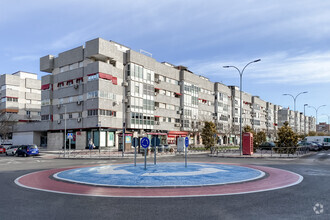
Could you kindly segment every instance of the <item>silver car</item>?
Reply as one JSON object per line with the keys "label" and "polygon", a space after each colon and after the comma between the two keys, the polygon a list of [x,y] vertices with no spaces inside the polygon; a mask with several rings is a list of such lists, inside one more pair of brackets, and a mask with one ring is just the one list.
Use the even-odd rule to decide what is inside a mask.
{"label": "silver car", "polygon": [[6,153],[7,157],[8,155],[12,155],[12,156],[16,154],[16,150],[17,150],[19,146],[11,146],[7,148]]}

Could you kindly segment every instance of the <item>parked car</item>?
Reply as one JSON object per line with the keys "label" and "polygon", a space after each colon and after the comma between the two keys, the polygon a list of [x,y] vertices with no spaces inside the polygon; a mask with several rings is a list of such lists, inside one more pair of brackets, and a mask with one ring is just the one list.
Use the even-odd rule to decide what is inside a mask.
{"label": "parked car", "polygon": [[17,150],[19,147],[20,146],[11,146],[7,148],[6,153],[7,157],[9,155],[15,155]]}
{"label": "parked car", "polygon": [[318,142],[311,142],[315,144],[319,147],[319,150],[323,150],[324,148],[322,144]]}
{"label": "parked car", "polygon": [[270,150],[274,147],[276,147],[275,143],[271,142],[266,142],[262,143],[259,147],[259,149],[266,150]]}
{"label": "parked car", "polygon": [[6,148],[4,146],[0,146],[0,151],[1,155],[2,153],[6,153]]}
{"label": "parked car", "polygon": [[39,150],[37,146],[38,145],[21,145],[16,151],[16,156],[20,156],[21,155],[25,157],[27,156],[38,155],[39,155]]}
{"label": "parked car", "polygon": [[319,146],[317,144],[309,142],[301,141],[303,142],[298,143],[298,147],[305,147],[309,150],[312,151],[316,151],[320,150]]}

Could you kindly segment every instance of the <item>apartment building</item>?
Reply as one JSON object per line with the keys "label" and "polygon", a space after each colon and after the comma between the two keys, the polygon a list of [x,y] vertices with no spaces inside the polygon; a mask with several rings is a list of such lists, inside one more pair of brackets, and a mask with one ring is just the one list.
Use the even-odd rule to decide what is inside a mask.
{"label": "apartment building", "polygon": [[[200,135],[204,121],[214,121],[217,127],[219,144],[239,144],[240,96],[240,91],[238,87],[215,83],[204,77],[191,72],[187,67],[174,65],[167,62],[158,62],[149,54],[139,53],[125,46],[115,42],[98,38],[86,42],[85,45],[61,53],[57,56],[49,55],[40,58],[40,70],[49,74],[42,77],[41,88],[41,121],[18,127],[17,131],[23,136],[24,132],[33,132],[33,139],[40,139],[47,143],[49,149],[62,149],[65,143],[65,133],[72,133],[74,138],[71,142],[73,148],[83,149],[87,146],[89,139],[93,141],[96,147],[113,147],[119,149],[125,147],[125,151],[131,150],[132,137],[155,136],[161,138],[161,144],[175,144],[178,137],[189,136],[191,144],[203,144]],[[275,138],[277,128],[287,120],[293,128],[292,111],[274,105],[248,93],[242,92],[242,119],[243,127],[248,125],[257,131],[265,131],[269,139]],[[121,145],[125,139],[125,146]],[[126,136],[123,141],[123,132]]]}
{"label": "apartment building", "polygon": [[316,125],[316,132],[330,133],[330,125],[325,122],[320,122],[320,123]]}
{"label": "apartment building", "polygon": [[40,89],[41,81],[37,79],[37,74],[20,71],[12,74],[4,74],[0,76],[1,96],[1,102],[0,111],[8,113],[12,113],[16,115],[12,119],[16,121],[23,121],[40,120],[41,89]]}
{"label": "apartment building", "polygon": [[[2,120],[4,118],[13,124],[16,123],[23,123],[31,121],[40,121],[40,114],[41,92],[40,88],[41,82],[37,77],[37,74],[19,71],[12,74],[4,74],[0,76],[1,96],[1,101],[0,110],[2,114]],[[11,143],[13,133],[9,132],[7,137],[2,138],[5,140],[9,138],[9,142]],[[8,129],[12,129],[11,125]]]}
{"label": "apartment building", "polygon": [[229,139],[232,138],[232,133],[231,129],[232,123],[231,97],[231,89],[227,86],[221,83],[215,83],[215,89],[214,87],[215,93],[215,111],[214,118],[217,129],[218,135],[218,143],[221,144],[229,144]]}

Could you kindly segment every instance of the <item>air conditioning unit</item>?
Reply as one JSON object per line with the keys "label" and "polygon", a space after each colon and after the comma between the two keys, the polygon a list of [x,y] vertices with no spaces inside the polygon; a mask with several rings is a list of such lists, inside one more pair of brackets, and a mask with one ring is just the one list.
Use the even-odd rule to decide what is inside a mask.
{"label": "air conditioning unit", "polygon": [[131,92],[127,92],[127,96],[131,96]]}
{"label": "air conditioning unit", "polygon": [[81,122],[82,118],[80,117],[78,117],[77,120],[77,122]]}
{"label": "air conditioning unit", "polygon": [[175,123],[175,127],[180,127],[182,125],[179,123]]}
{"label": "air conditioning unit", "polygon": [[160,83],[162,81],[159,79],[155,79],[156,84],[157,83]]}
{"label": "air conditioning unit", "polygon": [[125,103],[128,103],[128,99],[126,97],[124,100]]}
{"label": "air conditioning unit", "polygon": [[214,116],[213,119],[216,120],[217,120],[217,116]]}
{"label": "air conditioning unit", "polygon": [[160,125],[160,122],[159,121],[155,121],[155,125]]}
{"label": "air conditioning unit", "polygon": [[80,105],[82,101],[80,99],[79,101],[78,99],[77,104]]}
{"label": "air conditioning unit", "polygon": [[61,122],[61,120],[57,120],[57,123],[60,124]]}
{"label": "air conditioning unit", "polygon": [[154,94],[156,97],[158,93],[156,92]]}
{"label": "air conditioning unit", "polygon": [[27,118],[32,118],[32,116],[31,115],[27,115]]}
{"label": "air conditioning unit", "polygon": [[182,114],[182,111],[180,110],[176,112],[178,113],[176,114]]}
{"label": "air conditioning unit", "polygon": [[119,105],[119,102],[115,101],[113,102],[113,106]]}
{"label": "air conditioning unit", "polygon": [[127,83],[126,81],[122,83],[122,86],[127,87],[128,85],[128,81]]}
{"label": "air conditioning unit", "polygon": [[159,108],[156,106],[154,106],[154,110],[157,110]]}
{"label": "air conditioning unit", "polygon": [[58,104],[57,107],[58,109],[61,108],[61,104]]}
{"label": "air conditioning unit", "polygon": [[76,90],[79,86],[79,84],[75,84],[74,87]]}

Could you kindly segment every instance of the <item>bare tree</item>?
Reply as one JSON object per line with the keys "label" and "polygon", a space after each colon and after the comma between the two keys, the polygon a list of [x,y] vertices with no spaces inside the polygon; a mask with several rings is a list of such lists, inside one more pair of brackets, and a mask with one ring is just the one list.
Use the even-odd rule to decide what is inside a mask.
{"label": "bare tree", "polygon": [[14,119],[15,119],[14,114],[12,113],[8,113],[3,111],[1,112],[0,113],[0,132],[1,140],[4,141],[8,140],[9,136],[11,135],[13,131],[13,127],[16,122]]}

